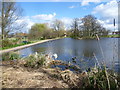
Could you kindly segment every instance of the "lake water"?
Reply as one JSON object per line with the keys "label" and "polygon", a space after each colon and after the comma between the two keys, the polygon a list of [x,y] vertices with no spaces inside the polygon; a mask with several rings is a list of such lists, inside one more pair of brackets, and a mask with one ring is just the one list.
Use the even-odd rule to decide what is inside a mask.
{"label": "lake water", "polygon": [[[35,52],[48,54],[50,53],[54,54],[55,52],[58,56],[57,60],[61,60],[67,62],[67,63],[70,62],[75,65],[77,65],[84,70],[85,69],[90,67],[94,67],[95,63],[98,65],[102,63],[103,61],[105,62],[107,67],[111,69],[114,68],[116,70],[120,69],[119,67],[119,63],[120,57],[118,53],[118,52],[120,49],[119,47],[118,49],[118,40],[120,40],[120,38],[101,38],[100,41],[94,40],[80,40],[69,38],[63,38],[58,40],[50,41],[40,44],[35,45],[24,49],[19,50],[21,56],[24,57],[29,55],[35,53]],[[75,59],[76,63],[72,61]],[[115,67],[114,65],[115,63]]]}

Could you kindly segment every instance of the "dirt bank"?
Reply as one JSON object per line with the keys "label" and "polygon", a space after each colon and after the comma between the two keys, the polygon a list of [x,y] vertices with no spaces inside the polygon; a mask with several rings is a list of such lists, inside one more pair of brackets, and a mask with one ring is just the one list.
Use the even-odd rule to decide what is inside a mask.
{"label": "dirt bank", "polygon": [[76,74],[69,70],[66,70],[62,71],[58,68],[47,68],[43,67],[37,68],[28,68],[20,66],[12,65],[3,65],[2,68],[2,87],[5,88],[70,88],[74,87],[81,86],[80,80],[81,81],[82,74]]}

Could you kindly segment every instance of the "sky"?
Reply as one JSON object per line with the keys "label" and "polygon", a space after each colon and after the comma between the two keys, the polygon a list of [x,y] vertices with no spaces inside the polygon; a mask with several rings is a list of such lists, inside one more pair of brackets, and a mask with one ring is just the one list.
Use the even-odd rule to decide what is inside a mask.
{"label": "sky", "polygon": [[18,23],[22,23],[23,22],[27,23],[26,27],[21,31],[26,32],[28,32],[32,25],[34,25],[36,23],[47,23],[51,24],[53,20],[58,19],[59,19],[64,22],[65,26],[66,27],[68,28],[71,24],[73,19],[76,18],[82,18],[86,15],[90,15],[89,14],[93,15],[97,18],[99,23],[104,27],[110,30],[114,30],[113,21],[114,17],[116,20],[116,25],[115,29],[117,30],[118,12],[118,5],[116,0],[108,0],[105,2],[104,2],[101,0],[81,0],[81,2],[63,2],[63,0],[50,0],[51,2],[18,2],[17,3],[23,10],[23,17],[19,20],[15,21]]}

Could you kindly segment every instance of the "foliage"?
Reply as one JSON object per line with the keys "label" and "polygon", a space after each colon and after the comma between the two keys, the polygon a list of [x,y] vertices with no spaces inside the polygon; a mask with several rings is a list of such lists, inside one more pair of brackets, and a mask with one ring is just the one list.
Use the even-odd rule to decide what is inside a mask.
{"label": "foliage", "polygon": [[41,40],[49,38],[53,38],[51,37],[52,31],[47,25],[48,24],[34,24],[31,28],[29,32],[28,38],[34,40],[38,39]]}
{"label": "foliage", "polygon": [[83,19],[82,17],[82,21],[83,25],[82,28],[84,31],[83,32],[83,36],[87,36],[92,37],[90,36],[95,36],[95,35],[97,32],[98,29],[99,31],[102,27],[98,22],[96,18],[95,17],[91,15],[89,15],[85,16]]}
{"label": "foliage", "polygon": [[25,58],[26,62],[25,66],[28,67],[32,67],[33,68],[34,67],[38,67],[46,65],[45,64],[46,59],[45,56],[41,54],[42,55],[36,54],[32,54],[34,55],[30,55],[30,56]]}
{"label": "foliage", "polygon": [[15,31],[15,30],[19,30],[25,26],[25,23],[19,24],[20,25],[16,24],[16,21],[20,19],[22,15],[22,9],[21,8],[17,6],[16,2],[2,2],[1,5],[2,5],[1,10],[0,9],[1,14],[0,18],[2,22],[0,24],[2,32],[2,39],[3,39],[7,38],[9,33]]}
{"label": "foliage", "polygon": [[34,40],[40,40],[49,39],[53,38],[60,37],[64,36],[64,33],[65,31],[61,29],[60,28],[59,26],[59,30],[54,30],[47,26],[49,25],[46,24],[34,24],[31,28],[29,32],[28,38]]}
{"label": "foliage", "polygon": [[103,69],[97,68],[92,69],[92,70],[87,72],[87,74],[86,78],[83,79],[83,88],[89,88],[93,89],[94,88],[100,90],[111,90],[109,89],[113,90],[117,90],[118,88],[117,75],[113,72],[108,72],[105,67]]}
{"label": "foliage", "polygon": [[120,35],[116,35],[118,34],[114,35],[107,35],[102,37],[112,37],[117,38],[118,37],[119,39]]}
{"label": "foliage", "polygon": [[108,35],[109,31],[110,30],[107,30],[101,25],[97,19],[97,18],[92,15],[87,15],[80,20],[79,18],[75,18],[72,23],[71,28],[71,34],[68,34],[71,36],[69,37],[76,38],[91,39],[95,38],[95,35],[98,34],[100,36],[104,36]]}
{"label": "foliage", "polygon": [[28,38],[31,39],[36,39],[34,38],[38,39],[41,39],[44,29],[46,29],[47,28],[45,24],[34,24],[29,31],[29,35]]}
{"label": "foliage", "polygon": [[10,60],[14,60],[19,59],[20,55],[19,57],[19,54],[14,52],[15,53],[10,53],[9,58]]}
{"label": "foliage", "polygon": [[8,52],[10,53],[6,53],[2,54],[2,58],[3,62],[5,60],[18,60],[20,58],[19,53],[15,52]]}
{"label": "foliage", "polygon": [[12,41],[11,41],[7,39],[3,40],[2,41],[2,47],[6,47],[11,46],[13,45]]}
{"label": "foliage", "polygon": [[52,26],[55,31],[64,30],[64,23],[60,20],[56,19],[55,21],[54,19]]}
{"label": "foliage", "polygon": [[32,43],[33,42],[29,42],[31,41],[25,43],[17,39],[12,40],[6,39],[2,40],[2,42],[1,49],[4,50],[2,49],[7,49],[19,46]]}
{"label": "foliage", "polygon": [[79,37],[79,23],[80,25],[79,21],[81,21],[77,18],[75,18],[72,23],[72,27],[71,25],[72,29],[72,33],[73,31],[72,36],[72,37],[77,38],[75,37]]}

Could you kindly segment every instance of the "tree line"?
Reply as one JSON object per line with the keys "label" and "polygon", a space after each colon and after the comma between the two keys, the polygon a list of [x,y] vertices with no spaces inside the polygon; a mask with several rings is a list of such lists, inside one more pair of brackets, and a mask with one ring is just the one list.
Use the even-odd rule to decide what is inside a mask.
{"label": "tree line", "polygon": [[84,38],[95,38],[96,34],[100,36],[104,36],[108,35],[109,31],[110,30],[105,29],[98,21],[96,17],[92,15],[86,15],[86,16],[80,19],[78,18],[76,18],[73,20],[71,32],[72,32],[72,37],[77,38],[77,37]]}
{"label": "tree line", "polygon": [[63,27],[62,22],[60,20],[56,20],[54,22],[56,23],[53,24],[53,28],[50,28],[47,23],[39,24],[37,23],[33,25],[29,31],[28,36],[29,39],[34,39],[32,40],[39,39],[49,39],[59,37],[63,37],[63,36],[65,32],[65,30],[61,27]]}
{"label": "tree line", "polygon": [[[64,22],[60,21],[62,20],[55,19],[52,23],[50,27],[47,23],[37,23],[33,25],[29,31],[28,36],[29,39],[46,39],[50,38],[63,37],[66,33],[68,37],[77,38],[94,38],[97,33],[99,36],[103,36],[108,35],[109,31],[110,30],[105,29],[98,21],[96,17],[92,15],[86,15],[85,17],[81,18],[74,18],[72,22],[69,30],[65,30],[65,27]],[[19,19],[21,18],[22,13],[22,9],[17,6],[15,2],[2,2],[2,9],[0,9],[0,15],[1,13],[0,20],[3,22],[0,22],[0,25],[2,33],[1,32],[2,39],[3,39],[7,38],[10,33],[14,31],[22,29],[25,25],[25,23],[20,24],[19,26],[15,25],[15,22]]]}
{"label": "tree line", "polygon": [[57,19],[52,22],[52,24],[51,28],[49,27],[45,24],[36,24],[32,26],[29,32],[30,37],[35,38],[35,37],[37,38],[41,38],[41,37],[45,39],[48,38],[62,37],[62,35],[63,37],[66,33],[68,37],[77,38],[96,38],[96,34],[100,36],[104,36],[108,35],[109,31],[110,30],[105,29],[98,21],[96,17],[92,15],[86,15],[85,17],[80,19],[81,18],[77,18],[73,19],[71,26],[72,27],[68,30],[65,30],[64,26],[64,22],[61,22],[63,21]]}

